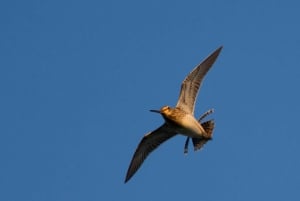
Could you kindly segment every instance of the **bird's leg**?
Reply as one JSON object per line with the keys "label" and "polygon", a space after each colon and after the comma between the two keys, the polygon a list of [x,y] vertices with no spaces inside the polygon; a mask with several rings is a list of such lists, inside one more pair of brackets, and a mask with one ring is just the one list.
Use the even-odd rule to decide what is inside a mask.
{"label": "bird's leg", "polygon": [[207,116],[214,112],[214,109],[210,109],[203,114],[202,115],[199,119],[198,121],[200,124],[201,119],[202,120]]}
{"label": "bird's leg", "polygon": [[188,152],[188,148],[190,137],[187,137],[184,148],[184,154],[187,154]]}

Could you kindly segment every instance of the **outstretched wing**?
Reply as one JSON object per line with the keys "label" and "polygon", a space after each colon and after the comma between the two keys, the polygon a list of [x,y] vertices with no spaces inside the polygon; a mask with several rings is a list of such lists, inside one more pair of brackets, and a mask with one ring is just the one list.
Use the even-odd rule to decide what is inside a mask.
{"label": "outstretched wing", "polygon": [[192,72],[186,77],[181,86],[181,89],[178,101],[176,107],[178,107],[189,113],[193,114],[194,112],[195,98],[196,100],[197,95],[203,79],[206,74],[209,70],[217,58],[219,54],[222,49],[222,46],[216,50],[202,62],[192,70]]}
{"label": "outstretched wing", "polygon": [[125,183],[133,176],[140,167],[149,154],[161,144],[172,137],[178,134],[171,129],[170,129],[168,125],[167,124],[163,124],[162,126],[155,130],[145,135],[139,144],[134,154],[128,169],[127,174],[125,179]]}

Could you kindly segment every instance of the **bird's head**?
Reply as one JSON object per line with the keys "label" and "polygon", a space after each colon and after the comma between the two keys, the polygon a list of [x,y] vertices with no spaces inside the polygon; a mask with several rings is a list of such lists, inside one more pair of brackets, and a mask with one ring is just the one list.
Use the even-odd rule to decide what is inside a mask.
{"label": "bird's head", "polygon": [[164,106],[159,110],[150,110],[151,112],[155,112],[165,116],[167,116],[171,113],[172,109],[172,108],[168,106]]}

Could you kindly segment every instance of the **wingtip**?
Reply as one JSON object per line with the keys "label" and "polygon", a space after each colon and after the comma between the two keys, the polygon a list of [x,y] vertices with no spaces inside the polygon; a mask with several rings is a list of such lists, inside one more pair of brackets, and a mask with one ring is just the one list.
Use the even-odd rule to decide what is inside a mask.
{"label": "wingtip", "polygon": [[130,169],[128,169],[124,182],[125,185],[130,179],[131,179],[134,174],[130,173]]}
{"label": "wingtip", "polygon": [[[223,48],[223,45],[222,45],[216,49],[210,56],[213,56],[214,57],[217,58]],[[214,55],[214,56],[213,55]]]}
{"label": "wingtip", "polygon": [[208,62],[209,66],[211,67],[214,63],[219,55],[223,47],[224,46],[221,46],[218,48],[205,59],[201,64],[204,64]]}
{"label": "wingtip", "polygon": [[213,54],[217,54],[217,57],[223,48],[223,45],[220,46],[220,47],[215,50]]}
{"label": "wingtip", "polygon": [[129,179],[127,175],[124,181],[124,185],[125,184],[129,181],[130,177]]}

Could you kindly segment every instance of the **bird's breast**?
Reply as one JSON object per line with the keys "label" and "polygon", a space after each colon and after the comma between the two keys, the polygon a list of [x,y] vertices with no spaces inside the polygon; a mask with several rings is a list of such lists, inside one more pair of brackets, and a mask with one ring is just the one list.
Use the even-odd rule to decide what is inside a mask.
{"label": "bird's breast", "polygon": [[187,114],[179,118],[170,120],[177,126],[174,126],[177,132],[184,135],[191,137],[198,138],[203,136],[204,134],[205,136],[205,132],[203,128],[200,124],[192,115],[188,114]]}

